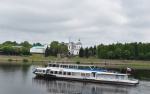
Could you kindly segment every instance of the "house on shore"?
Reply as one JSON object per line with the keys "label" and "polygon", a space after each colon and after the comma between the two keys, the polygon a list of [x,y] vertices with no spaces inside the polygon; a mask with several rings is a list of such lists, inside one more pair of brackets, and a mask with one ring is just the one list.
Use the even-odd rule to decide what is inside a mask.
{"label": "house on shore", "polygon": [[45,46],[35,46],[31,48],[30,47],[30,52],[34,54],[44,54],[47,47],[48,46],[49,48],[49,45],[45,44],[43,45]]}

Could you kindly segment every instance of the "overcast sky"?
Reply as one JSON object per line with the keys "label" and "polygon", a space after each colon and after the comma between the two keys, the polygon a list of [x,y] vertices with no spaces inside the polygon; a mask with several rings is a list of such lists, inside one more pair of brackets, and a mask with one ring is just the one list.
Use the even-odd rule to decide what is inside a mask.
{"label": "overcast sky", "polygon": [[79,37],[84,46],[92,46],[97,45],[102,43],[107,44],[117,43],[117,41],[121,43],[140,42],[150,42],[150,0],[0,0],[0,43],[7,41],[15,41],[19,43],[25,41],[29,41],[29,43],[39,42],[43,44],[48,43],[55,40],[61,42],[68,42],[70,36],[70,40],[74,42],[78,42]]}

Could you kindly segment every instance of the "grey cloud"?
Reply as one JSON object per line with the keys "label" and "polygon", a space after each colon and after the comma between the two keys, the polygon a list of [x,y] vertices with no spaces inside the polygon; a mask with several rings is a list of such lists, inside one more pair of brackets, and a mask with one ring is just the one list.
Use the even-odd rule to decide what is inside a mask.
{"label": "grey cloud", "polygon": [[102,43],[106,44],[115,43],[118,41],[123,42],[134,42],[139,41],[144,42],[148,42],[149,38],[147,35],[149,34],[149,28],[150,22],[149,18],[150,14],[149,9],[149,0],[114,0],[95,0],[97,1],[89,0],[0,0],[0,33],[3,33],[3,35],[0,35],[1,39],[0,42],[9,40],[16,41],[20,42],[26,40],[30,41],[31,43],[36,42],[48,43],[54,40],[63,41],[68,41],[70,36],[72,41],[77,42],[79,37],[85,46],[88,46]]}

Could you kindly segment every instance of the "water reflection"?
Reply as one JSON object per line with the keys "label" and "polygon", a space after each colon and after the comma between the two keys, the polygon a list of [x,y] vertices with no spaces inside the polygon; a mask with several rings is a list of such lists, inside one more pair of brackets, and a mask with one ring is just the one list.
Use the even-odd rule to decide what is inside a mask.
{"label": "water reflection", "polygon": [[[149,76],[150,72],[149,70],[137,69],[132,69],[132,71],[131,72],[127,72],[131,74],[130,78],[131,77],[134,77],[135,79],[144,80],[148,81],[146,80],[150,81],[150,74]],[[126,69],[122,69],[116,68],[112,69],[112,68],[109,70],[115,70],[121,73],[126,73]]]}
{"label": "water reflection", "polygon": [[44,86],[46,86],[48,92],[52,93],[71,94],[128,94],[129,87],[125,86],[115,85],[97,84],[93,83],[88,83],[82,82],[70,81],[60,80],[48,79],[40,77],[34,77],[33,80],[33,84]]}

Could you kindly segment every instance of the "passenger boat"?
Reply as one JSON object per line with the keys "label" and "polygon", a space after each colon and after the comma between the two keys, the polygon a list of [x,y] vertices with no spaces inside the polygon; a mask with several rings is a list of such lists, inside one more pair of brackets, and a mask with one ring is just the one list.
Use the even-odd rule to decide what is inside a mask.
{"label": "passenger boat", "polygon": [[[131,74],[124,74],[116,72],[111,72],[104,70],[96,70],[97,66],[88,65],[84,65],[68,64],[63,64],[51,63],[45,68],[37,68],[32,72],[38,76],[42,76],[50,78],[57,78],[71,80],[75,80],[88,82],[103,83],[115,84],[128,85],[135,85],[139,84],[139,81],[136,79],[130,79],[128,76]],[[83,68],[81,69],[80,67],[89,67],[89,69],[83,69]]]}

